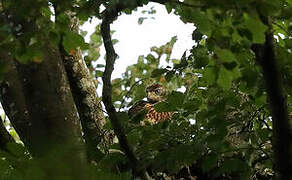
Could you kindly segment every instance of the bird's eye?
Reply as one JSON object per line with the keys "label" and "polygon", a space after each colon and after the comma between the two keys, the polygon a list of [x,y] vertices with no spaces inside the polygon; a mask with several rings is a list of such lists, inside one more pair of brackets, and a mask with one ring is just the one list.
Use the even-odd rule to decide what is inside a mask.
{"label": "bird's eye", "polygon": [[161,93],[161,89],[155,89],[154,93],[155,91],[155,95],[156,93],[157,95]]}

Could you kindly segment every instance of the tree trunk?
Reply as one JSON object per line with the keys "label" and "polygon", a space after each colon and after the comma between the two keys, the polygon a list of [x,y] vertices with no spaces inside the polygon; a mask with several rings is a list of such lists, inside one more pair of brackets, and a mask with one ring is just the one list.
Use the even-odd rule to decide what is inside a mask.
{"label": "tree trunk", "polygon": [[[46,163],[41,163],[48,176],[53,174],[57,176],[65,173],[77,179],[84,177],[80,171],[84,166],[86,161],[86,156],[82,139],[80,125],[77,110],[74,103],[69,84],[62,60],[58,51],[47,42],[43,49],[44,59],[39,63],[20,64],[2,50],[0,54],[2,61],[5,61],[8,66],[9,70],[6,74],[2,83],[1,90],[1,101],[3,107],[14,127],[30,152],[36,159],[40,159],[46,161]],[[55,163],[59,163],[57,167]]]}
{"label": "tree trunk", "polygon": [[262,69],[267,91],[268,101],[271,111],[273,127],[273,147],[275,159],[275,167],[277,174],[276,179],[292,179],[292,173],[291,169],[292,165],[292,141],[291,128],[288,115],[287,96],[284,92],[284,89],[282,83],[282,78],[276,58],[274,47],[274,39],[271,25],[270,25],[268,17],[261,16],[262,22],[270,28],[265,34],[266,40],[264,44],[255,44],[251,47],[255,54],[257,62],[259,63]]}
{"label": "tree trunk", "polygon": [[[59,44],[59,50],[63,61],[70,85],[71,90],[74,100],[76,106],[78,111],[83,132],[83,136],[86,143],[87,156],[89,161],[99,161],[103,157],[103,153],[97,148],[103,143],[106,147],[109,143],[108,134],[102,129],[106,122],[105,117],[102,110],[101,100],[97,97],[96,87],[94,83],[90,73],[83,59],[81,50],[78,48],[74,54],[68,54],[64,48],[61,40]],[[79,28],[79,22],[77,18],[73,16],[71,12],[69,11],[65,13],[67,17],[71,20],[68,27],[71,31],[78,32]],[[57,9],[55,9],[56,13],[56,23],[60,24],[63,22],[59,22],[59,13]],[[58,6],[55,4],[55,8]]]}
{"label": "tree trunk", "polygon": [[102,141],[107,144],[107,139],[104,132],[103,127],[105,123],[105,118],[103,113],[101,104],[96,92],[96,88],[91,77],[89,72],[83,60],[80,51],[75,55],[69,55],[63,51],[62,53],[62,57],[68,77],[72,91],[73,97],[78,111],[86,145],[87,153],[89,161],[96,161],[100,160],[103,156],[102,152],[97,148]]}

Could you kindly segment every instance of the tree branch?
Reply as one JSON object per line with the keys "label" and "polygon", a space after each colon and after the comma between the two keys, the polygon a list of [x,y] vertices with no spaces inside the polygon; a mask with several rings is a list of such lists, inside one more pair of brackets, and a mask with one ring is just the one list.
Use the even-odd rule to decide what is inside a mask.
{"label": "tree branch", "polygon": [[62,57],[67,74],[75,104],[77,108],[81,123],[88,154],[88,158],[91,162],[91,160],[98,161],[103,156],[101,151],[97,147],[102,141],[104,133],[103,132],[103,127],[105,123],[105,119],[104,115],[102,111],[102,107],[98,97],[96,93],[96,89],[88,71],[85,66],[86,66],[81,56],[81,52],[75,55],[68,55],[63,50]]}
{"label": "tree branch", "polygon": [[111,77],[114,67],[115,60],[117,56],[116,52],[115,52],[111,38],[110,31],[110,25],[113,21],[113,20],[117,18],[118,14],[124,7],[121,3],[120,5],[107,11],[105,11],[105,15],[102,22],[101,27],[101,32],[106,52],[106,64],[104,72],[102,79],[103,79],[103,84],[102,99],[110,119],[113,126],[114,131],[118,138],[120,145],[122,149],[125,153],[129,160],[132,168],[134,172],[139,176],[144,179],[150,179],[145,169],[140,166],[139,165],[138,159],[128,141],[125,133],[120,122],[115,108],[112,102],[112,92]]}

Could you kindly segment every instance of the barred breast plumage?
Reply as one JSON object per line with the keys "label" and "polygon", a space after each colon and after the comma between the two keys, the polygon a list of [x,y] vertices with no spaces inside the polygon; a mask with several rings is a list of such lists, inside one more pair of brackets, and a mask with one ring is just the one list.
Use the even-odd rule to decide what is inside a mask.
{"label": "barred breast plumage", "polygon": [[162,122],[166,120],[171,119],[173,115],[173,112],[159,112],[155,111],[154,106],[154,105],[149,103],[145,105],[145,107],[148,111],[145,117],[149,120],[153,122],[154,123]]}

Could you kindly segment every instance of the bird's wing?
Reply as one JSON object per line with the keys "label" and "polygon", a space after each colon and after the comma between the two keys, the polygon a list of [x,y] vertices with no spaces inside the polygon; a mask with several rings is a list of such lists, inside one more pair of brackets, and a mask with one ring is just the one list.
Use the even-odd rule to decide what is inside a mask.
{"label": "bird's wing", "polygon": [[131,119],[136,114],[142,110],[146,109],[145,108],[145,105],[149,102],[142,100],[141,100],[137,102],[129,109],[128,114]]}

